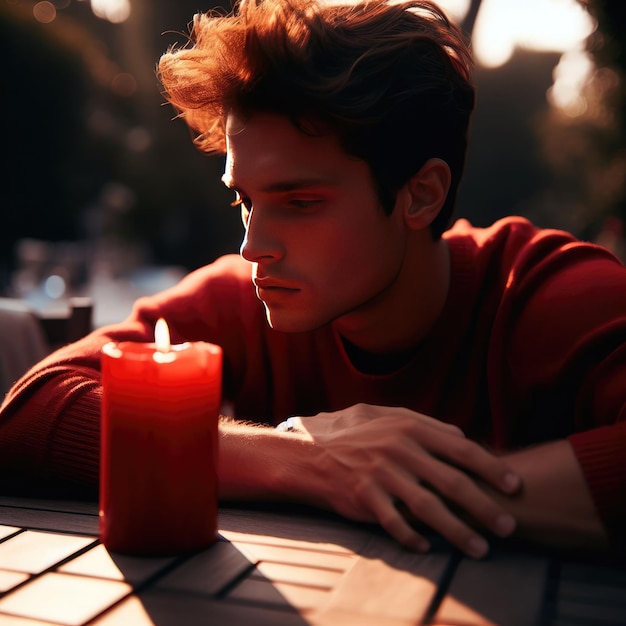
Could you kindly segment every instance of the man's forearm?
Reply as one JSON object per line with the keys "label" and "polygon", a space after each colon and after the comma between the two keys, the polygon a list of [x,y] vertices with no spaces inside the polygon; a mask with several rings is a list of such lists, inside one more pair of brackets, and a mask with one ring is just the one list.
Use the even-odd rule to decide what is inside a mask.
{"label": "man's forearm", "polygon": [[316,483],[321,480],[310,461],[314,451],[314,445],[310,437],[303,433],[281,433],[272,428],[248,424],[225,419],[220,422],[220,449],[219,458],[220,498],[238,500],[298,501],[310,504],[318,504],[318,499],[315,495],[321,486]]}
{"label": "man's forearm", "polygon": [[[404,545],[420,551],[428,550],[428,541],[412,523],[412,519],[418,520],[439,533],[470,556],[482,557],[488,548],[480,533],[445,506],[444,500],[449,499],[486,528],[503,537],[512,533],[514,521],[504,508],[480,489],[470,476],[479,477],[504,493],[511,493],[519,487],[519,482],[505,462],[464,437],[458,429],[408,410],[364,405],[357,405],[335,413],[325,413],[309,418],[298,418],[299,426],[290,432],[223,420],[220,425],[220,495],[222,500],[233,499],[273,501],[294,501],[332,510],[355,521],[379,524]],[[398,502],[406,503],[409,517],[397,507]]]}
{"label": "man's forearm", "polygon": [[565,439],[505,455],[506,462],[523,478],[523,489],[515,496],[505,496],[485,487],[517,520],[516,536],[533,542],[565,549],[583,549],[592,552],[602,552],[608,548],[608,537],[595,508],[590,492],[571,446]]}

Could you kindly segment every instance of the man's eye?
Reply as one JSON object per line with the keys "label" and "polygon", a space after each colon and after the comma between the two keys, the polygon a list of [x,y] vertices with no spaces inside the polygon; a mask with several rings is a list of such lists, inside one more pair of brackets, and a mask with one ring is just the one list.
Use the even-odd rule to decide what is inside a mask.
{"label": "man's eye", "polygon": [[306,209],[312,207],[320,202],[318,199],[296,199],[298,198],[289,200],[290,205],[300,209]]}

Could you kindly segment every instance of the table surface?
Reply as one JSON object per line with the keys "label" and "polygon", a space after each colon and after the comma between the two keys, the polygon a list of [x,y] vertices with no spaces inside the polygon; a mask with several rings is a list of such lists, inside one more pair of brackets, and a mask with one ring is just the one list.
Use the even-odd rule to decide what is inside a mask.
{"label": "table surface", "polygon": [[499,543],[482,562],[467,559],[437,540],[431,553],[423,556],[407,551],[376,528],[301,509],[221,508],[217,543],[197,554],[170,558],[139,558],[111,554],[99,543],[97,506],[92,503],[0,497],[0,626],[84,625],[187,626],[198,624],[263,625],[396,626],[414,624],[538,626],[626,625],[626,568],[620,565],[565,558]]}

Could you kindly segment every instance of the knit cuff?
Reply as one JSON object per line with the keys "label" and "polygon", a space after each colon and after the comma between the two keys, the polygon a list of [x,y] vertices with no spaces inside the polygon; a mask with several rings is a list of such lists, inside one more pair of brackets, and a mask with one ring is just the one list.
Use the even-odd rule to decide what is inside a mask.
{"label": "knit cuff", "polygon": [[568,438],[573,448],[589,487],[599,514],[614,544],[622,551],[626,548],[626,422],[620,422],[614,425],[600,427],[587,431],[573,434]]}
{"label": "knit cuff", "polygon": [[54,472],[59,478],[71,481],[94,489],[98,487],[99,465],[101,396],[98,390],[92,390],[75,398],[71,405],[67,406],[62,419],[56,423],[52,436],[54,441],[50,448],[49,466],[54,468]]}

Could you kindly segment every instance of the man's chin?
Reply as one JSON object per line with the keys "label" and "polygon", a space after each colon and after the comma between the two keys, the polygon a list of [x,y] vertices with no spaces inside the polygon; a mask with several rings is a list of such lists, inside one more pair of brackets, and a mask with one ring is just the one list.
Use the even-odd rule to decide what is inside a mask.
{"label": "man's chin", "polygon": [[325,323],[321,323],[311,320],[299,319],[294,316],[289,316],[274,314],[266,308],[266,318],[269,326],[274,330],[278,332],[289,333],[301,333],[314,331],[325,325]]}

